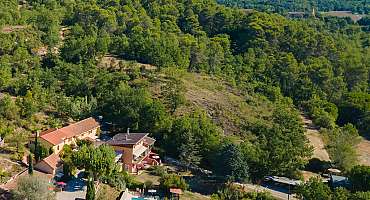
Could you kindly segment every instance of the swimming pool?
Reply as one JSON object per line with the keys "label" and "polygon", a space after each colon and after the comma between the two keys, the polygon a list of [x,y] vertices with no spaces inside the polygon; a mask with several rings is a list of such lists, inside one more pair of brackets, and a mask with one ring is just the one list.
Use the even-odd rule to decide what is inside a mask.
{"label": "swimming pool", "polygon": [[132,197],[132,200],[146,200],[144,198],[138,197]]}

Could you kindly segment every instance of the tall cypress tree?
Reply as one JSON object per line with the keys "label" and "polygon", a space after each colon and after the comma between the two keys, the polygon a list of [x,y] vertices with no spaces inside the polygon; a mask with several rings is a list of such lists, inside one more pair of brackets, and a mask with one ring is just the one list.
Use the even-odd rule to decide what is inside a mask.
{"label": "tall cypress tree", "polygon": [[28,172],[31,176],[33,173],[33,165],[32,154],[29,154],[28,157]]}
{"label": "tall cypress tree", "polygon": [[40,158],[40,150],[38,142],[39,132],[37,132],[36,135],[35,140],[34,151],[36,163],[39,162]]}
{"label": "tall cypress tree", "polygon": [[95,198],[95,193],[94,180],[93,175],[90,171],[88,180],[87,185],[87,187],[86,200],[94,200]]}

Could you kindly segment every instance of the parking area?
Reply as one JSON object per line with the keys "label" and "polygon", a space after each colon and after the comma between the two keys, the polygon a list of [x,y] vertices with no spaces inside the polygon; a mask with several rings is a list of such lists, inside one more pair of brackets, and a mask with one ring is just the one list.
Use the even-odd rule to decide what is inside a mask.
{"label": "parking area", "polygon": [[76,178],[68,182],[67,183],[67,184],[63,191],[59,192],[57,192],[57,200],[73,200],[77,198],[84,199],[86,194],[86,191],[87,189],[85,180],[84,180],[80,178]]}

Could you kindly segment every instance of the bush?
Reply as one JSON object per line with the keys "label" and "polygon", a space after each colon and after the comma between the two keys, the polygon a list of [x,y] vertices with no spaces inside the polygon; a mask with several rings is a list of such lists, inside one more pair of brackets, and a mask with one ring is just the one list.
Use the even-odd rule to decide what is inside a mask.
{"label": "bush", "polygon": [[55,193],[49,190],[49,188],[53,186],[48,183],[48,180],[41,178],[37,176],[24,176],[26,177],[21,177],[17,183],[17,187],[13,192],[13,199],[20,200],[28,199],[29,200],[37,200],[41,199],[46,200],[54,200],[55,198]]}
{"label": "bush", "polygon": [[89,140],[77,140],[76,144],[77,144],[78,147],[82,147],[83,145],[87,145],[88,146],[93,145],[93,142]]}
{"label": "bush", "polygon": [[370,191],[370,167],[368,166],[356,166],[352,168],[349,174],[349,179],[352,185],[353,190],[356,191]]}
{"label": "bush", "polygon": [[167,191],[171,188],[178,188],[183,190],[187,190],[189,186],[188,185],[184,179],[180,176],[175,174],[169,174],[162,176],[160,179],[160,187],[166,191]]}
{"label": "bush", "polygon": [[152,166],[150,169],[150,174],[157,176],[161,176],[160,177],[164,176],[167,172],[164,166],[155,165],[157,166]]}
{"label": "bush", "polygon": [[369,200],[370,198],[370,192],[357,192],[355,193],[351,195],[350,194],[349,200]]}
{"label": "bush", "polygon": [[231,185],[227,185],[221,190],[211,196],[211,200],[231,200],[238,199],[257,200],[272,200],[276,199],[272,197],[271,194],[270,194],[266,192],[246,192],[241,189],[237,186],[233,185],[229,184]]}
{"label": "bush", "polygon": [[153,184],[153,182],[149,180],[148,180],[144,182],[144,184],[147,189],[152,188]]}
{"label": "bush", "polygon": [[125,174],[121,172],[116,171],[114,172],[108,176],[104,176],[100,178],[102,182],[103,182],[111,186],[112,187],[116,188],[118,190],[125,190],[126,188],[126,176]]}
{"label": "bush", "polygon": [[308,200],[312,200],[323,199],[321,200],[327,199],[331,199],[332,195],[332,193],[329,187],[319,179],[317,178],[311,178],[308,182],[302,185],[299,185],[297,189],[297,195],[302,199]]}

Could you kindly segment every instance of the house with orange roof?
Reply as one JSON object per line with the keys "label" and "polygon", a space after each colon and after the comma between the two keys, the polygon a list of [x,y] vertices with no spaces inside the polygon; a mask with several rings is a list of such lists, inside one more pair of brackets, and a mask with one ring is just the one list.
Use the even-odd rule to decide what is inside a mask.
{"label": "house with orange roof", "polygon": [[58,154],[54,154],[54,153],[43,159],[34,166],[34,168],[42,172],[49,174],[56,174],[56,172],[59,168],[60,170],[62,165],[61,163],[61,160]]}
{"label": "house with orange roof", "polygon": [[85,119],[75,123],[59,129],[50,129],[41,133],[40,138],[41,143],[47,147],[51,148],[53,150],[54,154],[58,154],[62,150],[64,145],[68,144],[69,145],[75,145],[78,140],[91,139],[95,139],[98,134],[99,134],[100,130],[100,123],[94,118],[90,117],[90,118]]}

